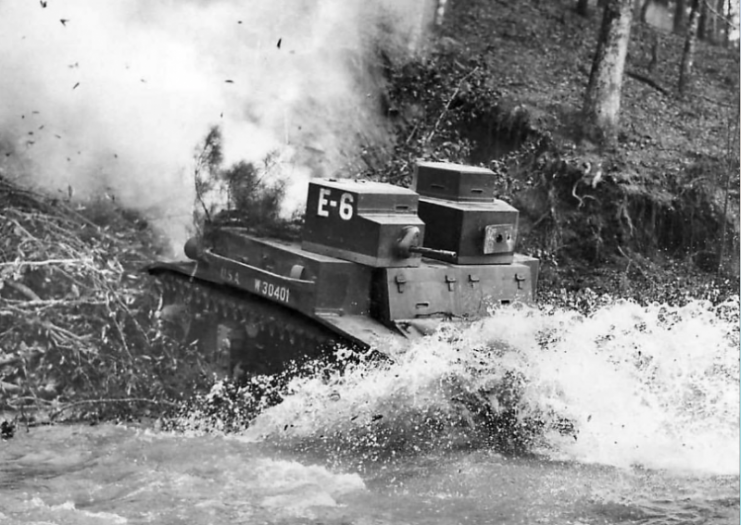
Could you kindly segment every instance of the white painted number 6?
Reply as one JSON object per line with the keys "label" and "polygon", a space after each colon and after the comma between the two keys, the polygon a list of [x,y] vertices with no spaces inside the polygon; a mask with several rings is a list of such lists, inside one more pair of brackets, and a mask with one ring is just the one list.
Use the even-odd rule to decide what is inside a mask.
{"label": "white painted number 6", "polygon": [[348,193],[343,193],[340,200],[339,212],[340,217],[344,220],[348,220],[352,218],[353,214],[353,207],[352,205],[354,201],[352,195]]}

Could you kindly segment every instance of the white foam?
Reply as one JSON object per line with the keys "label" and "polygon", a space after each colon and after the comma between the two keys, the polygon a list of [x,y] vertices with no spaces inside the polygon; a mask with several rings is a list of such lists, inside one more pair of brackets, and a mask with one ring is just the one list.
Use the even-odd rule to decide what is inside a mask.
{"label": "white foam", "polygon": [[578,438],[549,433],[541,452],[557,458],[625,467],[635,465],[681,471],[739,474],[739,390],[738,301],[731,301],[717,308],[699,301],[680,308],[663,305],[644,307],[625,301],[611,301],[587,318],[571,311],[506,308],[463,332],[446,332],[411,343],[405,348],[384,348],[395,360],[386,368],[350,367],[327,380],[319,374],[294,380],[283,402],[260,415],[245,435],[245,440],[291,436],[296,439],[315,439],[322,435],[359,433],[375,417],[382,416],[385,427],[412,436],[430,413],[449,414],[457,410],[451,398],[461,392],[485,392],[494,388],[508,372],[522,377],[521,413],[555,413],[574,422]]}

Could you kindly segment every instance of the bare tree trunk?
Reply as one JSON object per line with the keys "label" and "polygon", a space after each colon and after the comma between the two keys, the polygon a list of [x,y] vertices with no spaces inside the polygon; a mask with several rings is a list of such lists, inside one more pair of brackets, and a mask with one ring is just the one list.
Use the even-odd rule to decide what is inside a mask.
{"label": "bare tree trunk", "polygon": [[673,32],[679,34],[683,34],[685,29],[686,21],[686,0],[676,0],[674,17],[673,24]]}
{"label": "bare tree trunk", "polygon": [[649,8],[651,4],[651,0],[645,0],[642,7],[640,11],[639,18],[640,22],[645,23],[647,22],[647,13]]}
{"label": "bare tree trunk", "polygon": [[589,16],[589,7],[588,9],[589,1],[587,0],[578,0],[576,8],[576,11],[580,16],[587,17]]}
{"label": "bare tree trunk", "polygon": [[633,0],[607,0],[604,12],[596,51],[593,62],[584,102],[583,111],[585,117],[584,132],[587,137],[609,147],[615,145],[617,141],[622,82],[629,40],[633,10]]}
{"label": "bare tree trunk", "polygon": [[642,7],[645,2],[645,0],[635,0],[634,5],[634,13],[633,18],[636,19],[640,20],[640,15],[642,11]]}
{"label": "bare tree trunk", "polygon": [[710,13],[708,7],[708,0],[700,0],[699,13],[699,20],[697,34],[697,38],[704,41],[707,40],[708,32],[708,25]]}
{"label": "bare tree trunk", "polygon": [[685,95],[691,80],[696,43],[696,37],[698,21],[699,4],[699,0],[692,0],[691,12],[689,19],[689,25],[687,31],[680,68],[678,89],[681,95]]}
{"label": "bare tree trunk", "polygon": [[[720,15],[723,11],[724,0],[717,0],[715,4],[715,12],[711,14],[710,21],[709,40],[713,42],[713,43],[717,43],[719,39],[720,23]],[[707,0],[709,2],[713,0]]]}
{"label": "bare tree trunk", "polygon": [[648,68],[649,73],[653,75],[657,66],[659,61],[660,47],[660,41],[659,32],[655,31],[653,35],[651,55],[651,59]]}
{"label": "bare tree trunk", "polygon": [[738,150],[735,150],[736,139],[739,135],[739,127],[741,123],[741,99],[737,97],[737,102],[735,114],[735,128],[732,132],[733,124],[732,126],[729,110],[729,115],[727,131],[726,156],[726,168],[724,205],[721,225],[720,238],[718,245],[717,258],[718,264],[716,272],[720,274],[723,261],[726,241],[727,219],[731,175],[734,170],[734,164],[738,165]]}
{"label": "bare tree trunk", "polygon": [[[723,39],[724,47],[728,47],[730,42],[730,36],[732,29],[732,1],[728,0],[727,5],[726,16],[725,25],[724,23],[725,29],[724,37]],[[722,13],[725,11],[721,10],[720,12]]]}

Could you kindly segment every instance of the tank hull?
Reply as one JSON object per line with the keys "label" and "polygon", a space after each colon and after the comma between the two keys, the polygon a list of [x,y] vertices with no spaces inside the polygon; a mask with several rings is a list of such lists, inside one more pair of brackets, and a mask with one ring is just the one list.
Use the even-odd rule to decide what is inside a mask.
{"label": "tank hull", "polygon": [[162,290],[162,304],[159,315],[163,329],[171,336],[188,345],[195,345],[207,361],[218,364],[218,368],[228,376],[239,377],[245,374],[274,374],[282,371],[291,364],[330,355],[339,347],[349,349],[356,353],[365,353],[403,335],[360,316],[346,316],[342,318],[329,312],[310,317],[299,311],[225,283],[208,270],[198,269],[196,263],[183,262],[179,263],[155,263],[145,270],[156,278]]}
{"label": "tank hull", "polygon": [[537,277],[537,263],[535,259],[518,256],[513,264],[463,266],[436,260],[422,259],[418,266],[402,268],[373,268],[304,250],[296,244],[255,237],[237,228],[225,228],[211,234],[209,246],[198,253],[195,261],[154,263],[145,269],[161,283],[163,294],[162,323],[186,343],[197,345],[205,358],[222,364],[221,369],[229,375],[278,373],[291,364],[332,354],[339,345],[360,354],[370,351],[384,353],[386,347],[434,332],[444,322],[466,323],[486,316],[492,306],[517,302],[528,303],[533,301]]}

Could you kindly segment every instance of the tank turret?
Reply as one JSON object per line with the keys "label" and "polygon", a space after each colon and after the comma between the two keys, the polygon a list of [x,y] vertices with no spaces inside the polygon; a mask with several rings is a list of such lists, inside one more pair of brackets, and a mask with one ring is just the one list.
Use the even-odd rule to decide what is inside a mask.
{"label": "tank turret", "polygon": [[408,250],[400,249],[400,241],[411,228],[418,232],[416,242],[421,244],[424,234],[425,225],[417,214],[419,195],[413,191],[405,188],[369,181],[330,180],[310,182],[307,201],[302,246],[305,250],[355,262],[375,268],[392,267],[409,267],[420,266],[421,255]]}
{"label": "tank turret", "polygon": [[270,372],[282,369],[289,362],[318,355],[338,344],[358,349],[383,348],[383,340],[416,337],[430,332],[444,322],[468,322],[488,315],[492,306],[517,302],[532,303],[536,291],[538,260],[515,253],[518,211],[493,197],[495,175],[487,169],[440,163],[420,163],[416,169],[413,189],[369,181],[319,179],[309,183],[302,237],[299,243],[255,235],[243,227],[210,225],[201,238],[189,241],[185,248],[190,261],[151,264],[147,270],[164,282],[165,306],[176,304],[191,314],[184,330],[189,341],[197,341],[205,354],[220,355],[232,371]]}
{"label": "tank turret", "polygon": [[420,194],[419,215],[429,232],[426,245],[433,248],[456,252],[456,257],[429,255],[458,264],[508,264],[513,262],[517,231],[518,210],[503,201],[493,198],[494,173],[487,169],[442,163],[419,163],[415,171],[414,188]]}

